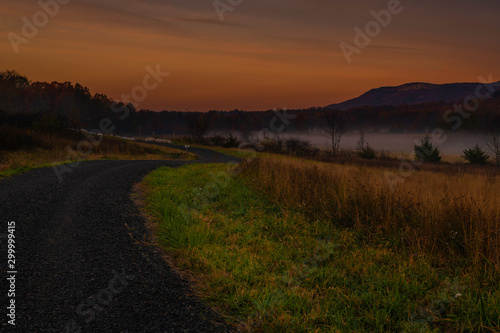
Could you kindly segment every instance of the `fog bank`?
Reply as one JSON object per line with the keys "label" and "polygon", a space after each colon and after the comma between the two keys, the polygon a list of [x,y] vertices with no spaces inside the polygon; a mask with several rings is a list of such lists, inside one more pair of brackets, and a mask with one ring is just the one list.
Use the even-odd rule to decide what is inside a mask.
{"label": "fog bank", "polygon": [[[414,144],[425,137],[426,133],[400,134],[365,133],[365,141],[369,143],[375,150],[379,151],[400,152],[409,153],[413,152]],[[464,134],[451,133],[443,137],[444,141],[443,143],[434,142],[444,155],[461,155],[464,149],[472,148],[477,143],[484,148],[484,137],[480,135]],[[278,135],[283,139],[292,138],[298,138],[306,140],[312,144],[319,147],[329,147],[328,143],[329,139],[322,133],[283,133]],[[342,138],[340,146],[345,149],[356,149],[360,137],[359,133],[346,133]]]}

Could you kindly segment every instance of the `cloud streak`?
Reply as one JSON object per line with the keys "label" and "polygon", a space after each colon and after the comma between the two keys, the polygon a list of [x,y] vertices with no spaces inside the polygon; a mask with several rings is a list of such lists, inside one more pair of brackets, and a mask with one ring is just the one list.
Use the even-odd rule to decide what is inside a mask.
{"label": "cloud streak", "polygon": [[[363,91],[377,86],[398,84],[413,81],[435,82],[469,81],[480,75],[494,72],[500,47],[494,41],[500,37],[496,27],[500,4],[484,0],[472,2],[463,0],[435,2],[426,0],[402,3],[408,7],[351,65],[347,65],[338,46],[340,42],[352,40],[354,27],[370,20],[370,11],[383,9],[388,2],[361,0],[346,2],[335,2],[324,0],[263,0],[245,1],[220,22],[211,1],[201,2],[146,0],[82,0],[71,2],[17,55],[12,52],[7,37],[0,40],[0,59],[5,69],[15,69],[35,80],[67,80],[87,85],[93,91],[116,97],[136,84],[145,66],[152,63],[159,63],[172,74],[167,83],[151,95],[142,105],[154,109],[268,109],[286,105],[290,108],[326,105],[359,95]],[[0,34],[6,36],[9,32],[22,30],[22,16],[31,17],[39,8],[35,1],[20,0],[3,4],[0,16]]]}

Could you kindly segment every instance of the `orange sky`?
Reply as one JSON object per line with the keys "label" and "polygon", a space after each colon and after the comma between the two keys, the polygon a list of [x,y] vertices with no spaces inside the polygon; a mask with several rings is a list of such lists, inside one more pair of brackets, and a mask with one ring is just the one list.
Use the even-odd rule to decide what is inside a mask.
{"label": "orange sky", "polygon": [[[333,1],[329,0],[242,0],[240,5],[225,13],[221,22],[212,1],[162,0],[73,0],[63,6],[38,29],[38,33],[19,46],[17,54],[9,39],[9,32],[23,37],[23,16],[30,21],[42,10],[38,1],[18,0],[0,4],[0,70],[14,69],[36,81],[69,81],[87,86],[93,92],[104,93],[115,99],[141,85],[149,65],[171,74],[137,106],[157,110],[193,110],[228,109],[256,110],[287,107],[296,108],[327,105],[355,97],[372,88],[418,81],[437,83],[476,81],[478,77],[491,75],[494,81],[500,80],[498,61],[500,52],[498,21],[500,2],[484,0],[401,1],[401,13],[392,15],[391,23],[372,38],[368,46],[352,56],[352,63],[348,64],[339,46],[343,42],[354,45],[354,27],[364,28],[373,18],[369,12],[384,10],[392,0]],[[57,0],[42,0],[43,3],[53,3]]]}

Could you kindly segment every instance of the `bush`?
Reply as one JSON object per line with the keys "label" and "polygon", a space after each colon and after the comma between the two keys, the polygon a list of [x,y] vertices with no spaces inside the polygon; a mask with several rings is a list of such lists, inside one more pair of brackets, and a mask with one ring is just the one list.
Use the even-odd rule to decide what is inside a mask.
{"label": "bush", "polygon": [[233,136],[231,133],[226,139],[226,141],[224,145],[225,148],[238,148],[241,142],[240,141],[238,138],[239,137]]}
{"label": "bush", "polygon": [[359,156],[365,159],[374,159],[375,157],[375,150],[367,143],[359,152]]}
{"label": "bush", "polygon": [[418,159],[423,162],[437,163],[441,161],[441,154],[438,148],[433,145],[429,136],[425,136],[425,138],[421,141],[419,145],[414,145],[414,151]]}
{"label": "bush", "polygon": [[284,153],[284,148],[285,142],[283,139],[279,138],[273,139],[268,137],[264,137],[264,139],[260,141],[259,141],[258,145],[262,147],[262,151],[273,153],[281,154]]}
{"label": "bush", "polygon": [[483,165],[488,163],[488,160],[490,156],[480,147],[479,147],[477,143],[476,146],[472,148],[464,150],[462,155],[469,163],[474,164],[481,164]]}
{"label": "bush", "polygon": [[286,150],[288,154],[292,155],[301,156],[314,156],[318,154],[319,150],[310,143],[309,141],[296,138],[290,138],[285,141]]}

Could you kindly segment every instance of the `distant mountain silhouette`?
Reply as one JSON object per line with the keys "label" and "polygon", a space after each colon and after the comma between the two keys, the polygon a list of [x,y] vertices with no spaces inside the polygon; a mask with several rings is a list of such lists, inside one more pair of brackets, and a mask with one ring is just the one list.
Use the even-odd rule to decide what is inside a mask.
{"label": "distant mountain silhouette", "polygon": [[[328,105],[326,108],[344,110],[365,106],[384,106],[413,105],[431,102],[444,102],[446,103],[457,102],[469,96],[475,96],[477,87],[481,83],[461,83],[441,84],[443,85],[416,82],[394,87],[384,87],[373,89],[356,98],[341,103]],[[500,82],[487,84],[499,90]],[[486,94],[486,90],[482,89],[480,94]]]}

